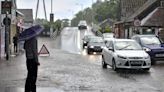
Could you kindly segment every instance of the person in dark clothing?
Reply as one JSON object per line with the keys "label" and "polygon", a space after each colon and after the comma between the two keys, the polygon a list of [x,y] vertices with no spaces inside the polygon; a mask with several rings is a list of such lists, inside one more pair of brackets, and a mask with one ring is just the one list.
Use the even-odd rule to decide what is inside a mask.
{"label": "person in dark clothing", "polygon": [[24,47],[26,54],[26,62],[28,73],[27,72],[27,77],[25,85],[25,92],[36,92],[36,85],[37,77],[38,65],[40,65],[39,61],[38,60],[38,53],[37,42],[37,38],[35,37],[32,38],[28,40],[25,40]]}
{"label": "person in dark clothing", "polygon": [[18,38],[16,34],[13,38],[14,49],[14,53],[17,53],[18,45]]}

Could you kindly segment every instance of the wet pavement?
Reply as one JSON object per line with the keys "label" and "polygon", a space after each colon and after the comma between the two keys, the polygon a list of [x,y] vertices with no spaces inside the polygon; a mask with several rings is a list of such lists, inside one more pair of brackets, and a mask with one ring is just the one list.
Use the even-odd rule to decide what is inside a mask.
{"label": "wet pavement", "polygon": [[[149,72],[130,70],[122,70],[118,72],[113,71],[110,66],[106,69],[101,68],[101,55],[87,55],[86,50],[86,49],[82,50],[81,48],[81,54],[71,53],[78,50],[73,46],[66,49],[61,49],[65,46],[60,46],[65,44],[61,42],[63,41],[67,42],[65,38],[63,40],[62,35],[54,39],[46,38],[39,38],[39,50],[44,43],[48,49],[50,53],[50,56],[39,56],[39,60],[41,64],[41,66],[39,66],[37,86],[38,88],[38,92],[164,92],[164,62],[157,62],[157,64],[151,68]],[[16,57],[12,57],[10,61],[0,61],[0,92],[24,92],[23,90],[25,82],[27,70],[26,69],[25,61],[25,57],[24,53],[22,53]],[[86,34],[91,32],[85,31],[80,31],[80,35],[80,39]],[[79,36],[74,35],[79,32],[68,32],[68,35],[76,37],[79,37]],[[77,44],[82,43],[81,40],[80,41],[76,41],[76,45],[74,41],[70,41],[70,44],[78,46]],[[69,49],[73,50],[75,51],[70,52]],[[69,40],[73,40],[71,37]]]}

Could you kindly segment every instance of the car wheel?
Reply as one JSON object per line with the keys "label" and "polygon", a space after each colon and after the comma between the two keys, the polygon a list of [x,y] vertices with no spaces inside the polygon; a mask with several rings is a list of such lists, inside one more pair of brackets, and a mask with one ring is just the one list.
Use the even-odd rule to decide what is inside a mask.
{"label": "car wheel", "polygon": [[106,65],[103,55],[102,58],[102,68],[105,69],[107,68],[107,63]]}
{"label": "car wheel", "polygon": [[143,69],[144,71],[148,72],[150,69],[151,68],[147,68]]}
{"label": "car wheel", "polygon": [[152,59],[151,62],[152,65],[155,65],[156,63],[156,61]]}
{"label": "car wheel", "polygon": [[83,50],[85,48],[84,44],[83,46]]}
{"label": "car wheel", "polygon": [[87,53],[90,54],[91,54],[90,50],[88,48]]}
{"label": "car wheel", "polygon": [[114,59],[113,58],[112,64],[112,68],[114,71],[118,71],[117,70],[116,64]]}
{"label": "car wheel", "polygon": [[152,57],[151,59],[151,65],[155,65],[156,63],[156,62]]}

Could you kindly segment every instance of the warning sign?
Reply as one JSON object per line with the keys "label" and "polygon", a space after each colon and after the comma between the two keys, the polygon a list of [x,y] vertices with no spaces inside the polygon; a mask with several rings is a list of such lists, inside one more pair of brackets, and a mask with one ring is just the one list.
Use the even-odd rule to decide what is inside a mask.
{"label": "warning sign", "polygon": [[48,50],[44,44],[43,45],[41,48],[41,49],[38,54],[40,55],[43,54],[48,54],[49,55],[50,54]]}

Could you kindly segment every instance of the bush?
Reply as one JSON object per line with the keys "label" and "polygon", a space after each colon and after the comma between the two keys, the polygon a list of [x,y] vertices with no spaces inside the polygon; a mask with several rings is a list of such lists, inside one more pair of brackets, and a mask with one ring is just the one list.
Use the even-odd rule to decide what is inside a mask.
{"label": "bush", "polygon": [[108,26],[106,26],[105,29],[104,33],[108,33],[112,32],[110,27]]}

